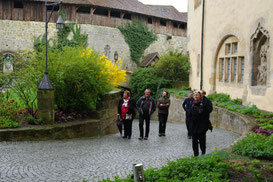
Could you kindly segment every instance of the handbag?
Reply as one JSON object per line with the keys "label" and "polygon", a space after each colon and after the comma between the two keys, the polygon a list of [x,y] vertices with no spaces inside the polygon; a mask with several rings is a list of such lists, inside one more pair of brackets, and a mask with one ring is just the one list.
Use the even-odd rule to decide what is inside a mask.
{"label": "handbag", "polygon": [[126,114],[125,117],[126,120],[132,120],[132,114]]}

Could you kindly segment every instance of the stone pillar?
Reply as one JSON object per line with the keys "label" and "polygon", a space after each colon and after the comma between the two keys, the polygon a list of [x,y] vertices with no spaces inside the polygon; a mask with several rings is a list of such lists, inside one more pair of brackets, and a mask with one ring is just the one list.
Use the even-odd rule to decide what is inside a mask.
{"label": "stone pillar", "polygon": [[38,90],[38,98],[37,96],[38,102],[38,114],[41,119],[47,124],[54,124],[55,120],[54,103],[54,90]]}

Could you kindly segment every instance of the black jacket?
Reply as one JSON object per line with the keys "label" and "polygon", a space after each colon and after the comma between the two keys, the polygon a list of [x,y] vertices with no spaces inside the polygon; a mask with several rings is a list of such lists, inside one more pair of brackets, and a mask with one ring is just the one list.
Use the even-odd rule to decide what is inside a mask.
{"label": "black jacket", "polygon": [[202,102],[205,107],[204,106],[205,112],[205,118],[208,122],[210,119],[210,113],[212,112],[213,108],[212,102],[207,98],[208,97],[203,96]]}
{"label": "black jacket", "polygon": [[[132,114],[134,120],[136,113],[135,111],[136,107],[136,103],[134,99],[132,98],[130,98],[128,103],[129,107],[127,114]],[[119,113],[121,117],[121,108],[124,102],[124,101],[122,97],[119,101],[118,106],[118,115]]]}
{"label": "black jacket", "polygon": [[189,114],[192,104],[193,100],[193,98],[186,98],[183,103],[182,106],[183,108],[186,112],[186,114]]}
{"label": "black jacket", "polygon": [[[146,99],[145,96],[142,96],[142,98],[141,96],[137,102],[136,107],[140,115],[143,115],[143,109],[142,107],[145,100]],[[156,105],[154,100],[150,95],[149,99],[150,103],[149,110],[149,115],[153,115],[152,114],[156,109]]]}
{"label": "black jacket", "polygon": [[189,116],[191,124],[191,130],[193,134],[197,134],[204,133],[209,129],[209,115],[212,110],[212,105],[207,101],[203,100],[200,102],[196,103],[193,101],[190,111]]}

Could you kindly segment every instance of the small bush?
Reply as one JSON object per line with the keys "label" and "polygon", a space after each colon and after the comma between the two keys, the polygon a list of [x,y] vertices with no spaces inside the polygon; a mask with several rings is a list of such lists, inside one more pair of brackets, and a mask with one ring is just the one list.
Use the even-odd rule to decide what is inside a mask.
{"label": "small bush", "polygon": [[[50,80],[55,90],[55,102],[58,108],[65,111],[76,110],[84,110],[95,109],[96,105],[100,98],[105,92],[109,91],[117,84],[125,80],[126,74],[118,65],[120,61],[116,64],[113,63],[104,56],[99,55],[99,53],[89,49],[84,49],[80,47],[62,47],[62,49],[51,49],[48,53],[48,71]],[[16,84],[11,88],[17,92],[18,97],[22,96],[23,100],[28,101],[25,103],[32,103],[30,99],[32,94],[36,97],[38,86],[43,76],[45,59],[45,52],[34,52],[26,59],[24,59],[22,69],[16,73]],[[31,110],[35,109],[35,107],[28,106]],[[24,93],[29,93],[25,98]]]}
{"label": "small bush", "polygon": [[213,101],[220,102],[224,102],[231,101],[230,96],[227,94],[211,94],[207,96],[209,97],[208,98]]}
{"label": "small bush", "polygon": [[[167,166],[163,166],[161,169],[157,170],[153,169],[149,169],[144,172],[145,180],[148,182],[161,182],[174,181],[172,182],[179,181],[188,181],[186,182],[198,181],[207,182],[212,181],[216,182],[221,181],[228,181],[228,172],[231,167],[228,163],[223,160],[223,158],[216,154],[211,154],[213,155],[209,155],[197,158],[187,158],[179,159],[173,162],[169,162]],[[123,179],[116,177],[114,181],[118,182],[122,181],[125,182],[134,181],[130,177]],[[103,180],[103,182],[109,182],[112,180]]]}
{"label": "small bush", "polygon": [[190,61],[189,63],[188,56],[184,55],[180,52],[176,51],[170,51],[169,53],[162,56],[161,57],[160,59],[155,65],[156,74],[168,80],[177,81],[189,81]]}
{"label": "small bush", "polygon": [[168,89],[169,93],[173,93],[173,94],[181,96],[188,97],[188,96],[191,91],[191,90],[177,89],[171,88],[173,89]]}
{"label": "small bush", "polygon": [[236,154],[252,157],[260,159],[273,159],[273,135],[269,136],[268,137],[260,134],[258,134],[254,133],[256,134],[251,134],[249,135],[245,138],[241,140],[237,143],[234,145],[233,150]]}
{"label": "small bush", "polygon": [[20,124],[20,118],[19,114],[16,110],[14,104],[14,100],[10,100],[9,102],[0,105],[0,128],[15,128],[19,126]]}
{"label": "small bush", "polygon": [[167,88],[170,87],[170,82],[167,80],[156,75],[156,71],[152,68],[140,68],[131,75],[130,85],[131,87],[133,96],[136,100],[140,97],[144,95],[144,92],[147,88],[151,90],[151,94],[153,98],[156,98],[156,95],[159,89],[163,88]]}

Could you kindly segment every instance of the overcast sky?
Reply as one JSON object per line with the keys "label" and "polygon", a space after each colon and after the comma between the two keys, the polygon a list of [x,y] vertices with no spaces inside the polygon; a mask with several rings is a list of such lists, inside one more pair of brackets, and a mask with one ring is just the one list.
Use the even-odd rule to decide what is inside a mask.
{"label": "overcast sky", "polygon": [[139,1],[143,3],[143,4],[160,5],[171,5],[175,7],[178,11],[183,12],[187,12],[188,0],[137,0]]}

